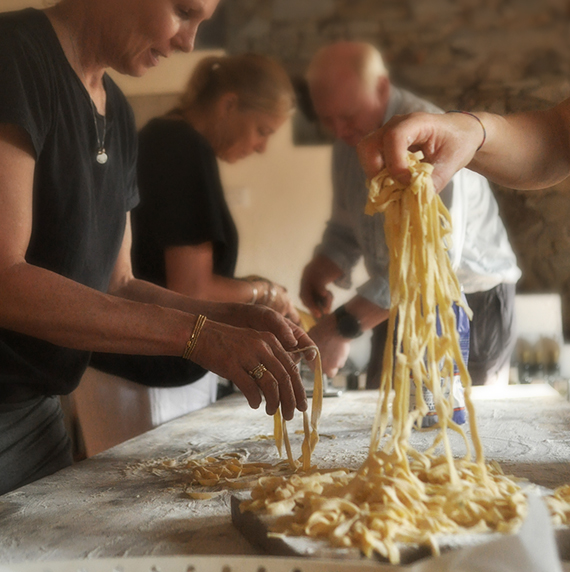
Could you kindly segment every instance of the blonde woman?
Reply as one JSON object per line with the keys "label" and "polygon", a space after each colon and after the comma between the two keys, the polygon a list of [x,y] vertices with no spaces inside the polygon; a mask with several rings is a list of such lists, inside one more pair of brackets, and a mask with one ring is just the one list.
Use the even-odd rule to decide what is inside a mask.
{"label": "blonde woman", "polygon": [[[224,196],[216,159],[234,163],[254,153],[263,153],[270,138],[291,114],[294,104],[294,93],[289,77],[278,63],[264,55],[250,54],[204,58],[196,67],[176,108],[148,123],[139,134],[138,181],[141,202],[133,212],[133,265],[137,275],[149,281],[195,299],[252,304],[266,306],[297,322],[298,315],[284,288],[261,277],[238,279],[234,276],[238,252],[238,234]],[[95,354],[81,388],[76,394],[88,450],[92,437],[102,444],[95,449],[114,444],[179,415],[205,406],[216,398],[217,379],[195,364],[174,358],[104,354]],[[146,406],[126,414],[123,403],[105,443],[101,443],[102,433],[98,426],[88,431],[88,420],[93,414],[94,395],[100,394],[105,384],[110,392],[121,384],[126,390],[151,402],[152,419],[141,425],[141,411],[147,411]],[[220,396],[233,386],[220,385]],[[136,388],[136,384],[147,385],[149,389]]]}
{"label": "blonde woman", "polygon": [[195,298],[227,302],[263,304],[298,322],[298,316],[284,288],[263,279],[236,280],[234,274],[238,251],[237,232],[224,197],[216,160],[234,163],[254,153],[263,153],[270,138],[291,114],[294,104],[294,92],[286,72],[272,59],[256,54],[245,54],[225,57],[209,57],[200,62],[191,77],[178,107],[162,117],[150,121],[139,135],[138,178],[142,204],[133,213],[134,237],[133,255],[135,267],[146,279]]}

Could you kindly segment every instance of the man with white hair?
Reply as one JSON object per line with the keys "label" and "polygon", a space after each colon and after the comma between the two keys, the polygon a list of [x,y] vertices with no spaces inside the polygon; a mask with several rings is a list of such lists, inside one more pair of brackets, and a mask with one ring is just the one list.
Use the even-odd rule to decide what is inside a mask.
{"label": "man with white hair", "polygon": [[[367,198],[366,176],[359,163],[356,146],[363,137],[377,129],[395,115],[420,111],[443,113],[438,107],[392,84],[379,51],[370,44],[342,41],[322,48],[311,61],[306,75],[313,105],[321,124],[335,135],[332,164],[333,196],[332,215],[312,261],[305,267],[301,283],[301,300],[319,321],[309,334],[320,348],[325,373],[333,377],[348,357],[351,340],[374,328],[367,384],[370,389],[378,386],[385,343],[390,300],[388,273],[389,259],[383,228],[384,214],[376,214],[372,217],[363,213]],[[464,169],[457,173],[440,195],[450,212],[453,222],[453,245],[450,258],[474,315],[471,327],[469,370],[475,384],[496,383],[508,366],[515,339],[513,321],[515,286],[520,273],[492,192],[486,179],[471,171]],[[355,296],[332,312],[333,296],[327,287],[331,282],[348,289],[351,285],[351,272],[362,256],[370,279],[358,287]]]}

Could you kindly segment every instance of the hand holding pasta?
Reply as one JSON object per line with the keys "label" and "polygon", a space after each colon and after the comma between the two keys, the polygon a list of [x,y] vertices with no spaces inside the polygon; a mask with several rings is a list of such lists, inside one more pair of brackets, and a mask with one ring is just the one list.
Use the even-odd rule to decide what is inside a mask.
{"label": "hand holding pasta", "polygon": [[[368,557],[376,552],[395,563],[400,561],[399,543],[426,543],[438,554],[437,535],[489,531],[512,532],[520,526],[526,513],[526,500],[518,485],[503,475],[497,465],[486,465],[477,430],[475,413],[470,397],[470,378],[462,358],[457,335],[453,303],[462,304],[460,288],[447,255],[451,226],[450,216],[433,187],[431,176],[432,166],[421,162],[421,153],[408,155],[411,181],[407,187],[396,181],[384,170],[371,183],[366,213],[384,212],[386,239],[390,252],[391,307],[380,392],[368,457],[356,473],[345,471],[262,478],[252,493],[252,500],[242,504],[244,510],[264,510],[271,514],[282,514],[273,527],[274,533],[326,538],[334,545],[359,547]],[[431,448],[423,454],[409,446],[409,436],[415,422],[428,411],[420,390],[422,383],[433,393],[440,429]],[[463,384],[476,460],[471,461],[471,447],[462,429],[452,421],[452,402],[445,395],[445,387],[453,382],[453,361],[458,364]],[[463,437],[468,451],[463,459],[454,460],[446,429],[457,430]],[[410,383],[416,383],[417,409],[409,411]],[[389,395],[394,389],[391,435],[385,437],[389,421]],[[442,442],[445,455],[434,456],[435,447]],[[441,332],[437,332],[438,316]]]}

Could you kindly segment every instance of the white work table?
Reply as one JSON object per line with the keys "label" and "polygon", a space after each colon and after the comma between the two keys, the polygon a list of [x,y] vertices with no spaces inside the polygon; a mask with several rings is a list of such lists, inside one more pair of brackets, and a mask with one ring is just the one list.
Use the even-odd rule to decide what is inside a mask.
{"label": "white work table", "polygon": [[[261,410],[251,410],[241,395],[234,395],[212,406],[177,419],[94,457],[0,498],[0,564],[94,558],[182,555],[250,555],[261,554],[232,525],[230,514],[230,491],[210,500],[192,500],[183,494],[184,480],[179,474],[164,478],[128,467],[141,461],[163,457],[176,457],[190,451],[217,454],[236,451],[249,454],[249,461],[278,462],[273,441],[259,438],[273,433],[272,420]],[[507,472],[550,488],[570,481],[570,405],[549,386],[511,386],[494,396],[489,388],[476,388],[475,397],[478,423],[487,459],[498,460]],[[353,391],[338,397],[326,398],[319,430],[322,435],[312,460],[320,467],[346,466],[357,468],[366,457],[377,396],[377,391]],[[295,454],[299,456],[301,436],[293,433],[302,426],[299,414],[289,426]],[[433,439],[433,433],[413,433],[412,442],[419,450]],[[461,454],[461,440],[453,437],[454,450]]]}

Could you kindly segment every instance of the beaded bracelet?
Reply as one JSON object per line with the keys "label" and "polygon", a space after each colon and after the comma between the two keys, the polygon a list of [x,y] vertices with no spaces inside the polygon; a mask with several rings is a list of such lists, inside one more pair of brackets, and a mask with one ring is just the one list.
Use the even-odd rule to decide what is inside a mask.
{"label": "beaded bracelet", "polygon": [[182,356],[184,359],[189,360],[196,346],[199,336],[204,325],[206,321],[206,316],[200,314],[197,319],[191,336],[186,345],[186,347]]}
{"label": "beaded bracelet", "polygon": [[477,149],[476,148],[476,152],[480,150],[485,142],[486,140],[487,134],[486,129],[483,123],[480,118],[476,115],[470,112],[462,110],[452,110],[445,112],[448,113],[459,113],[471,116],[477,120],[481,126],[483,130],[483,139],[481,143]]}

